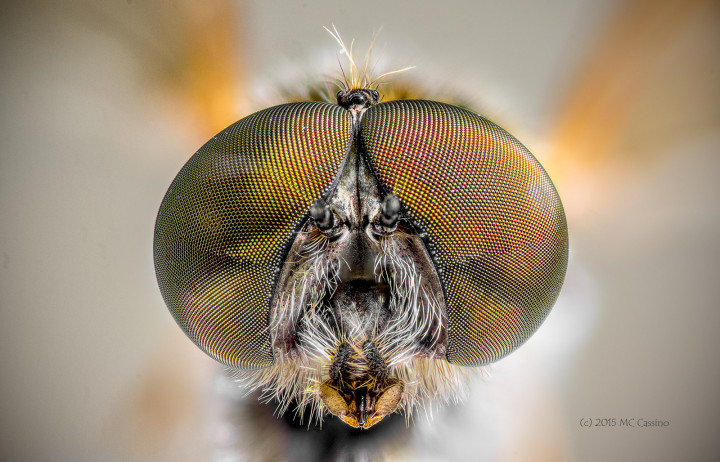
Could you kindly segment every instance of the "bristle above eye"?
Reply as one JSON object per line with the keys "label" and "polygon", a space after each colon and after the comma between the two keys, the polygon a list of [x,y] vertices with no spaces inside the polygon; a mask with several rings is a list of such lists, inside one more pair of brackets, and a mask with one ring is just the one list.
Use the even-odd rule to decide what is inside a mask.
{"label": "bristle above eye", "polygon": [[344,55],[350,65],[347,74],[339,61],[339,65],[344,79],[338,82],[339,87],[346,90],[359,89],[377,89],[381,80],[388,76],[406,71],[414,68],[414,66],[410,66],[384,73],[376,77],[372,76],[375,69],[375,64],[371,65],[371,58],[376,38],[379,32],[374,35],[370,45],[364,57],[362,67],[358,66],[354,51],[354,40],[352,40],[348,48],[334,24],[331,30],[325,27],[325,29],[341,47],[340,54]]}

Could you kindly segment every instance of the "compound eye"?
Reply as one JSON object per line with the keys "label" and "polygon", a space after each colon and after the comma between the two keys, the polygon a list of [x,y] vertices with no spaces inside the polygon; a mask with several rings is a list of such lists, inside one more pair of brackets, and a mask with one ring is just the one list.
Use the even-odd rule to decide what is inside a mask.
{"label": "compound eye", "polygon": [[397,100],[378,104],[368,109],[362,118],[360,133],[367,158],[384,190],[393,192],[384,202],[378,222],[383,225],[396,225],[401,202],[405,219],[423,234],[444,292],[447,312],[447,360],[464,365],[480,365],[495,361],[517,348],[536,330],[549,312],[559,292],[566,271],[568,243],[567,226],[561,202],[550,179],[532,154],[506,131],[484,118],[458,107],[430,101]]}
{"label": "compound eye", "polygon": [[332,229],[334,221],[331,211],[325,207],[312,207],[327,191],[343,166],[352,141],[352,117],[345,109],[326,103],[292,103],[260,111],[235,123],[208,141],[186,164],[172,183],[159,210],[155,228],[154,257],[157,278],[164,300],[175,319],[188,336],[209,355],[227,365],[243,369],[269,366],[274,361],[268,324],[274,288],[281,272],[286,249],[306,221],[309,208],[320,229]]}

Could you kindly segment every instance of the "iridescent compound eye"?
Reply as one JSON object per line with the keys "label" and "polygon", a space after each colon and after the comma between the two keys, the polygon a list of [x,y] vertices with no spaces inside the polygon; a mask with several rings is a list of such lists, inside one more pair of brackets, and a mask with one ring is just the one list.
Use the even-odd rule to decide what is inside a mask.
{"label": "iridescent compound eye", "polygon": [[267,109],[240,120],[209,141],[188,161],[171,185],[159,210],[155,231],[155,267],[163,298],[179,325],[200,348],[227,366],[237,369],[248,387],[261,388],[268,398],[277,398],[282,412],[292,401],[311,408],[318,419],[328,411],[354,427],[368,428],[389,414],[448,397],[461,385],[464,367],[492,363],[517,348],[540,326],[557,298],[567,267],[568,231],[561,202],[550,179],[535,158],[516,139],[490,121],[461,108],[432,101],[401,100],[379,103],[375,90],[340,91],[337,106],[325,103],[294,103]]}
{"label": "iridescent compound eye", "polygon": [[296,103],[270,108],[240,120],[211,139],[184,166],[171,185],[161,205],[155,228],[154,250],[156,274],[164,300],[179,325],[197,345],[218,361],[237,368],[255,368],[267,366],[273,363],[269,327],[273,292],[294,235],[307,219],[311,205],[326,192],[336,178],[345,159],[352,139],[352,117],[342,107],[321,103]]}
{"label": "iridescent compound eye", "polygon": [[567,264],[567,226],[561,202],[549,177],[528,150],[504,130],[479,116],[457,107],[430,101],[393,101],[374,107],[366,113],[361,124],[361,143],[373,169],[383,187],[400,197],[413,224],[427,235],[426,243],[444,290],[448,320],[447,360],[465,365],[481,365],[497,360],[522,344],[539,326],[551,309],[562,285]]}

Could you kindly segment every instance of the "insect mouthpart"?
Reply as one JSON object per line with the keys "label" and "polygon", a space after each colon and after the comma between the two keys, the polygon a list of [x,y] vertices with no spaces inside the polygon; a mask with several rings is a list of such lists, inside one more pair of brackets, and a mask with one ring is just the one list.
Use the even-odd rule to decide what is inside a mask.
{"label": "insect mouthpart", "polygon": [[308,404],[319,413],[329,411],[353,427],[369,428],[391,413],[402,409],[409,410],[421,401],[420,396],[435,395],[433,390],[420,390],[412,372],[413,359],[444,360],[445,321],[442,293],[436,273],[419,237],[401,217],[399,199],[391,194],[383,195],[367,164],[357,152],[352,152],[338,180],[337,186],[327,198],[312,205],[309,218],[295,239],[276,288],[276,300],[272,314],[271,336],[276,360],[296,363],[290,369],[298,371],[295,380],[312,384],[303,388],[292,380],[286,380],[272,391],[272,395],[292,395],[295,401]]}

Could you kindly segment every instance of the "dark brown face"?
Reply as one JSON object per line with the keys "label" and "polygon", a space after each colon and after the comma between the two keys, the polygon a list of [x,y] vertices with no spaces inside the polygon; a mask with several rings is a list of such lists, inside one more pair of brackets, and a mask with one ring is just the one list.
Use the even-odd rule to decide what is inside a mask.
{"label": "dark brown face", "polygon": [[354,427],[369,428],[391,412],[410,414],[415,407],[454,398],[464,388],[467,366],[480,366],[497,360],[520,346],[543,322],[560,291],[567,263],[567,228],[562,206],[550,179],[536,160],[515,138],[488,120],[458,107],[430,101],[404,100],[377,103],[377,93],[370,90],[351,90],[339,96],[339,106],[325,103],[290,103],[261,111],[233,124],[202,147],[181,170],[165,196],[156,221],[154,254],[157,277],[165,301],[179,325],[201,349],[235,370],[246,387],[262,390],[264,398],[276,400],[282,413],[294,402],[301,417],[305,411],[318,420],[330,412]]}
{"label": "dark brown face", "polygon": [[399,408],[405,385],[396,367],[414,357],[444,358],[445,350],[444,302],[439,280],[422,241],[402,213],[398,198],[392,194],[383,195],[366,162],[355,152],[351,152],[337,185],[327,199],[316,202],[311,208],[311,216],[298,234],[291,248],[275,292],[276,303],[271,316],[275,321],[271,333],[276,357],[306,357],[311,349],[327,360],[319,377],[319,397],[326,408],[351,426],[368,428]]}

